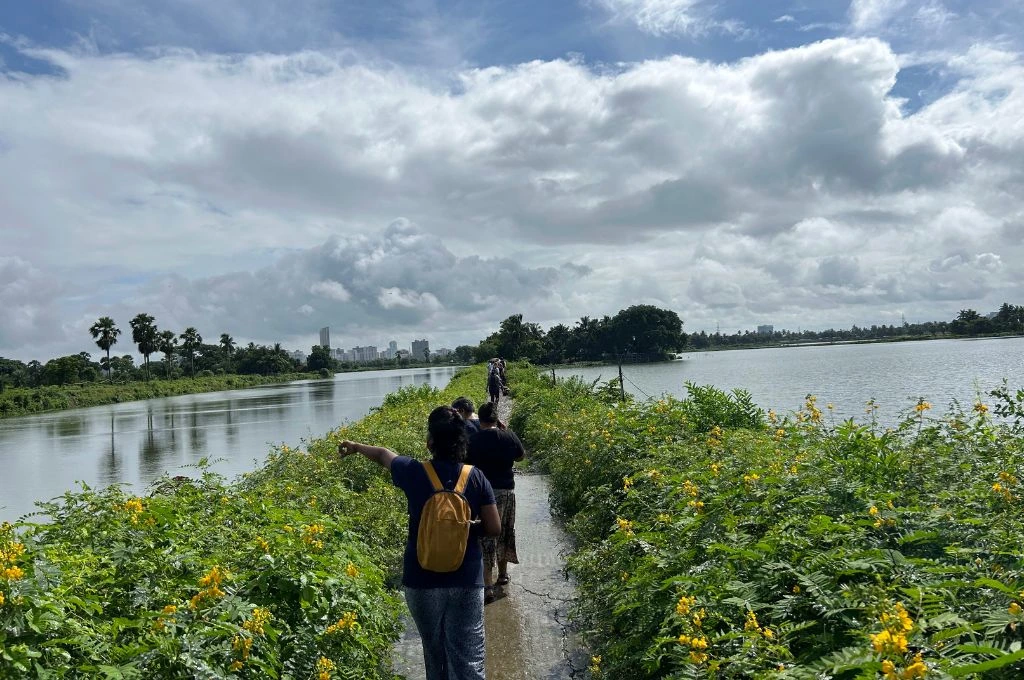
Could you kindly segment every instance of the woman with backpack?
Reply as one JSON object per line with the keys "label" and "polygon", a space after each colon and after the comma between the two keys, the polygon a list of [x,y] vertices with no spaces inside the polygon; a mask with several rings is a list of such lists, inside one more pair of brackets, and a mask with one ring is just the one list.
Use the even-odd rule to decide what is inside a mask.
{"label": "woman with backpack", "polygon": [[427,680],[485,680],[483,611],[484,605],[484,578],[480,537],[500,536],[501,524],[492,487],[480,470],[465,464],[468,440],[463,419],[453,408],[442,406],[433,410],[428,419],[427,447],[432,457],[425,463],[383,448],[350,441],[342,441],[338,450],[342,458],[357,452],[390,471],[393,483],[404,491],[408,500],[409,528],[403,564],[403,582],[407,603],[421,637]]}

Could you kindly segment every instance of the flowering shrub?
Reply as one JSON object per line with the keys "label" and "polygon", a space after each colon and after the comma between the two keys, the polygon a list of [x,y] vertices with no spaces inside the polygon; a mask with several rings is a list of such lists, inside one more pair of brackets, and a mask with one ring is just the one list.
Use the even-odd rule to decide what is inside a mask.
{"label": "flowering shrub", "polygon": [[457,376],[445,391],[424,387],[402,389],[368,417],[300,447],[276,446],[262,468],[230,483],[204,469],[199,479],[165,479],[139,497],[118,488],[83,489],[41,506],[49,521],[0,526],[0,678],[289,678],[298,680],[342,678],[391,678],[391,647],[400,632],[401,597],[395,591],[406,529],[405,501],[383,471],[364,460],[339,460],[336,446],[343,438],[374,442],[410,455],[424,456],[428,411],[465,393],[478,399],[485,383],[481,367]]}
{"label": "flowering shrub", "polygon": [[888,680],[936,677],[1019,678],[1024,674],[1024,444],[1019,429],[993,421],[985,403],[934,418],[924,399],[911,406],[898,427],[883,430],[875,419],[877,403],[867,404],[867,423],[833,422],[830,409],[810,395],[798,411],[784,417],[756,408],[745,393],[690,386],[691,398],[618,403],[599,390],[518,376],[516,427],[534,456],[552,475],[552,503],[563,513],[577,544],[568,567],[578,586],[575,618],[593,650],[590,676],[613,678],[884,678]]}

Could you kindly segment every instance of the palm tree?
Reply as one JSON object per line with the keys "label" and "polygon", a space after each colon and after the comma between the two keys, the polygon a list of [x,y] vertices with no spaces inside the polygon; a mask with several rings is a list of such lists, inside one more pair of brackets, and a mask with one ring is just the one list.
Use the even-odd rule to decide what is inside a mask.
{"label": "palm tree", "polygon": [[112,373],[110,361],[110,348],[117,342],[117,338],[122,332],[117,328],[112,318],[104,316],[98,319],[90,328],[90,332],[99,347],[106,352],[105,368],[108,374],[108,380],[112,382]]}
{"label": "palm tree", "polygon": [[144,313],[140,313],[131,320],[132,334],[133,341],[138,345],[139,352],[144,356],[144,360],[146,371],[146,378],[148,381],[150,377],[149,364],[149,356],[158,350],[158,330],[154,322],[154,317]]}
{"label": "palm tree", "polygon": [[190,374],[194,379],[194,357],[195,351],[201,344],[203,340],[195,327],[187,327],[181,336],[182,345],[189,358],[190,366]]}
{"label": "palm tree", "polygon": [[166,360],[166,377],[170,379],[171,363],[171,359],[177,346],[177,339],[174,333],[168,329],[159,334],[159,351],[165,354]]}
{"label": "palm tree", "polygon": [[234,339],[228,333],[222,333],[220,337],[220,346],[223,348],[227,362],[227,367],[230,372],[231,366],[231,358],[235,345]]}

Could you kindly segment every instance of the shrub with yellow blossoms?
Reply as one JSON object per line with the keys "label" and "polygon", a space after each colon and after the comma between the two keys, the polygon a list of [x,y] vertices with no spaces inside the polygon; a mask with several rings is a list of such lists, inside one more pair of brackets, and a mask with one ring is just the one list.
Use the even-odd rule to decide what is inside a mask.
{"label": "shrub with yellow blossoms", "polygon": [[336,623],[332,624],[325,629],[325,634],[329,635],[347,631],[352,632],[360,628],[357,613],[350,611],[344,613],[340,619]]}
{"label": "shrub with yellow blossoms", "polygon": [[222,597],[226,594],[220,587],[220,585],[230,579],[231,575],[227,570],[216,564],[209,572],[200,579],[198,583],[201,588],[199,592],[190,599],[190,609],[198,609],[206,600],[215,600]]}
{"label": "shrub with yellow blossoms", "polygon": [[335,663],[326,657],[321,657],[317,662],[315,668],[315,672],[318,680],[330,680],[332,673],[336,668]]}

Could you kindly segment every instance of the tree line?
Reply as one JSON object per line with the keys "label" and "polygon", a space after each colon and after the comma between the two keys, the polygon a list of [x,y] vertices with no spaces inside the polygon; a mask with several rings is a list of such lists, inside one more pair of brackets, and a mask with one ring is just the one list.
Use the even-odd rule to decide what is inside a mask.
{"label": "tree line", "polygon": [[972,309],[962,309],[952,321],[935,321],[884,325],[860,326],[854,325],[849,329],[828,329],[820,331],[803,330],[799,331],[776,330],[771,333],[759,333],[747,330],[729,334],[700,332],[689,335],[690,346],[694,349],[707,349],[737,347],[747,347],[818,342],[838,342],[955,337],[972,337],[1007,334],[1024,334],[1024,306],[1003,303],[994,315],[984,316]]}
{"label": "tree line", "polygon": [[478,362],[497,356],[510,360],[528,360],[536,364],[555,364],[578,361],[604,361],[616,359],[654,361],[669,358],[672,354],[683,350],[687,343],[687,335],[682,331],[683,323],[676,312],[649,305],[634,305],[611,316],[606,315],[600,318],[583,317],[571,327],[564,324],[556,324],[545,331],[538,323],[524,322],[522,314],[512,315],[501,322],[499,329],[475,347],[462,346],[455,350],[456,356],[469,353]]}

